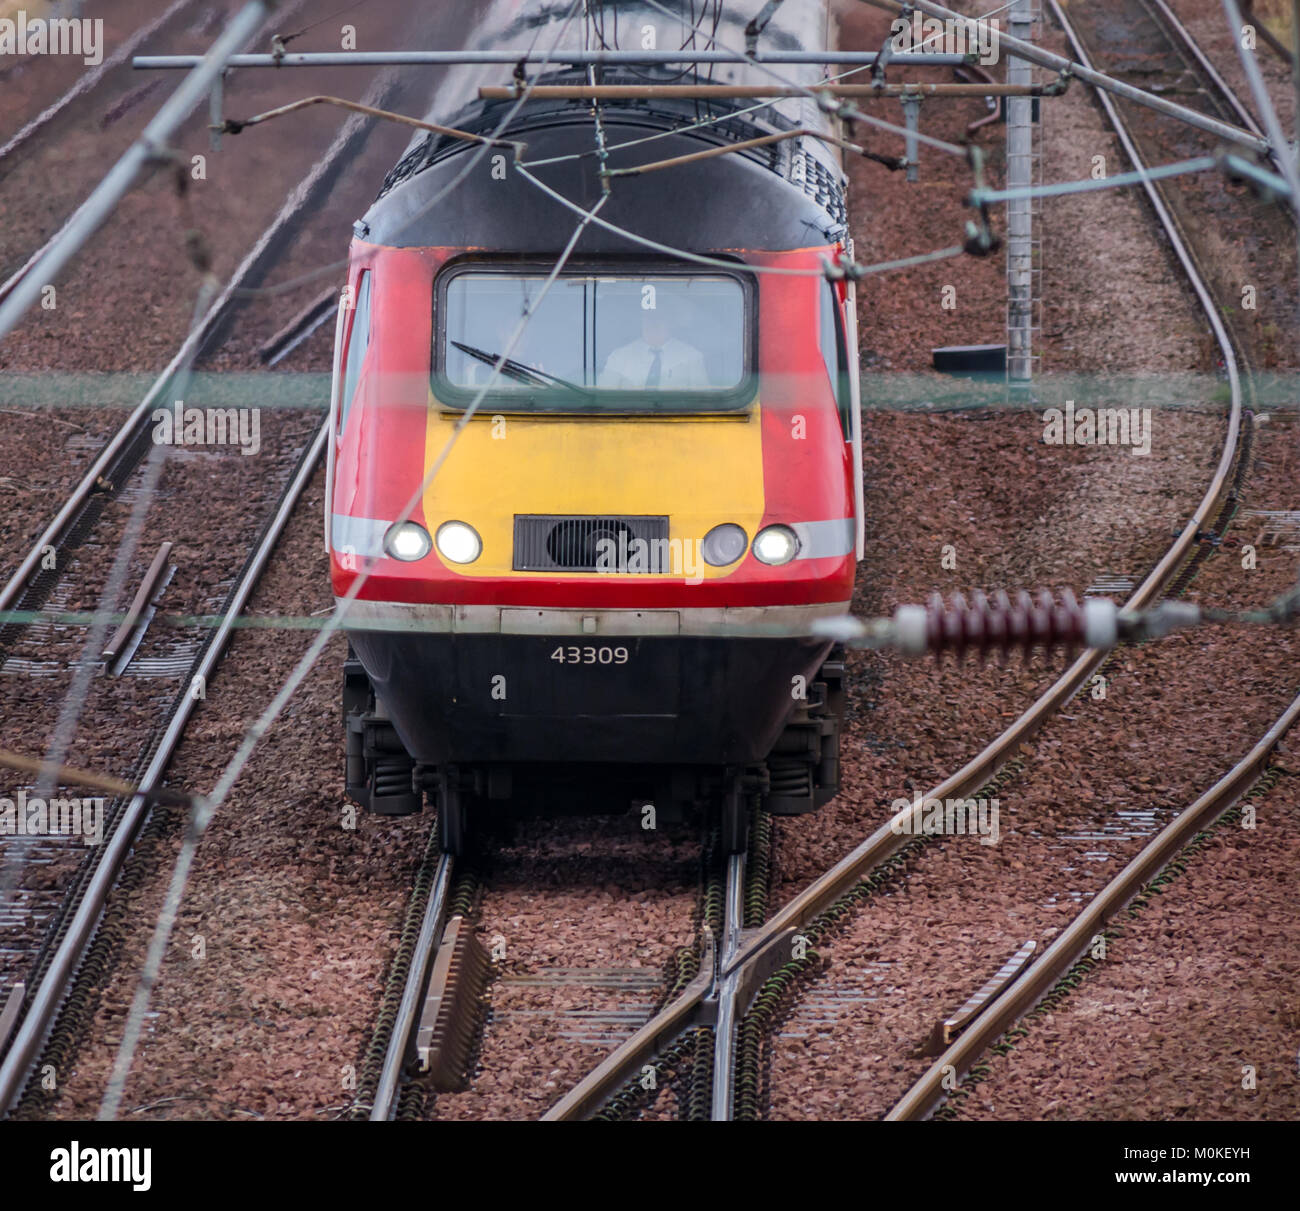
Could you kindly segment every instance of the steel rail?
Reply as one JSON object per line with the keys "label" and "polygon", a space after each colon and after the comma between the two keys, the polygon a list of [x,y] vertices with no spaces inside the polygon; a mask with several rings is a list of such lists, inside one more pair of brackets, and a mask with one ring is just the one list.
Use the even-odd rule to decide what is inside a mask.
{"label": "steel rail", "polygon": [[[80,76],[74,85],[58,99],[29,121],[0,148],[0,161],[13,152],[77,98],[93,90],[111,70],[121,65],[139,44],[159,30],[189,4],[191,0],[174,0],[167,9],[131,34],[128,39],[91,71]],[[194,55],[195,67],[202,57]]]}
{"label": "steel rail", "polygon": [[0,1012],[0,1049],[4,1048],[13,1029],[20,1017],[22,1003],[25,996],[25,983],[20,981],[13,986],[3,1008]]}
{"label": "steel rail", "polygon": [[[1279,740],[1300,717],[1300,699],[1298,695],[1250,752],[1225,775],[1150,841],[1130,863],[1104,888],[1015,983],[981,1013],[885,1116],[888,1121],[925,1118],[944,1096],[943,1081],[948,1075],[962,1076],[976,1059],[1012,1024],[1031,1010],[1088,948],[1099,929],[1126,904],[1205,824],[1225,811],[1257,780]],[[1142,164],[1129,131],[1110,99],[1102,96],[1103,106],[1130,159],[1140,168]],[[1057,0],[1047,0],[1076,54],[1086,62],[1087,52]],[[1182,243],[1162,212],[1162,222],[1181,255]],[[1232,346],[1220,337],[1218,324],[1215,332],[1226,355]]]}
{"label": "steel rail", "polygon": [[[132,798],[111,838],[106,839],[98,866],[36,991],[0,1070],[0,1114],[11,1110],[24,1089],[29,1071],[61,1005],[66,990],[94,934],[104,906],[136,836],[149,814],[150,795],[139,793]],[[242,576],[219,626],[215,630],[195,673],[206,685],[222,656],[239,617],[248,602],[299,499],[311,479],[322,454],[329,431],[328,420],[321,425]],[[139,785],[147,791],[160,783],[198,700],[190,692],[182,697]]]}
{"label": "steel rail", "polygon": [[[63,239],[73,223],[79,221],[90,202],[89,198],[84,200],[54,233],[16,270],[0,285],[0,302],[8,297],[14,288],[55,243]],[[105,60],[97,71],[81,78],[77,86],[60,101],[31,122],[0,150],[0,158],[18,146],[79,93],[87,91],[99,82],[98,72],[110,66],[110,60]],[[178,11],[188,4],[190,0],[176,0],[175,4],[153,23],[141,31],[115,53],[111,61],[111,66],[120,66],[133,46],[143,37],[153,33]],[[203,98],[196,95],[190,106],[191,114]],[[285,15],[301,5],[302,0],[293,0]],[[203,61],[203,56],[189,56],[194,67]],[[224,71],[212,88],[221,89]],[[227,70],[231,62],[227,59]]]}
{"label": "steel rail", "polygon": [[148,165],[168,156],[168,141],[222,74],[238,47],[255,34],[271,5],[270,0],[249,0],[194,68],[70,220],[60,236],[26,272],[0,304],[0,339],[9,333],[32,304],[108,217]]}
{"label": "steel rail", "polygon": [[704,930],[704,953],[700,971],[678,996],[635,1032],[632,1037],[604,1059],[591,1073],[542,1116],[542,1121],[559,1121],[588,1118],[601,1108],[612,1094],[634,1075],[639,1075],[643,1061],[663,1052],[696,1021],[702,1003],[712,988],[714,977],[711,939],[706,926]]}
{"label": "steel rail", "polygon": [[[1172,102],[1098,71],[1088,63],[1076,62],[1005,33],[996,34],[998,48],[1042,67],[1069,74],[1101,90],[1112,93],[1225,139],[1264,153],[1269,151],[1269,142],[1255,134],[1209,117],[1188,107]],[[925,0],[910,0],[911,7],[937,18],[959,22],[968,29],[979,27],[983,22]],[[860,0],[864,3],[899,15],[906,6],[898,0]]]}
{"label": "steel rail", "polygon": [[[119,1109],[137,1046],[142,1037],[152,989],[162,971],[166,949],[180,911],[199,841],[216,811],[220,809],[267,731],[277,720],[327,644],[338,631],[374,566],[373,558],[362,569],[308,648],[257,719],[246,731],[235,754],[225,766],[214,788],[197,806],[178,855],[162,909],[158,916],[124,1028],[113,1070],[100,1107],[99,1118],[112,1120]],[[409,516],[441,469],[532,316],[534,309],[557,279],[592,218],[608,200],[603,196],[577,225],[536,298],[526,307],[485,383],[468,406],[415,492],[399,512],[398,522]],[[562,37],[581,0],[574,0],[558,36]],[[512,106],[499,124],[504,129],[518,108]],[[437,195],[445,195],[464,175],[464,171]],[[333,431],[328,415],[322,433]],[[481,148],[467,168],[484,154]]]}
{"label": "steel rail", "polygon": [[[1151,182],[1143,187],[1185,271],[1224,356],[1231,394],[1227,432],[1217,468],[1194,514],[1169,549],[1125,603],[1125,610],[1146,609],[1170,582],[1201,531],[1227,494],[1240,437],[1242,390],[1236,352],[1223,321],[1167,207]],[[1065,673],[997,739],[957,773],[928,793],[936,798],[962,797],[977,789],[1081,687],[1107,654],[1091,649],[1082,653]],[[761,950],[779,939],[784,930],[804,925],[823,910],[872,867],[892,854],[910,839],[906,834],[895,834],[890,826],[910,814],[909,806],[776,915],[736,959],[737,965],[754,961]],[[1099,93],[1100,100],[1115,124],[1125,151],[1137,171],[1147,167],[1109,98]],[[1076,43],[1079,54],[1086,59],[1086,52]]]}
{"label": "steel rail", "polygon": [[[722,979],[718,987],[717,1017],[714,1032],[711,1116],[712,1121],[732,1121],[734,1109],[734,1085],[735,1043],[740,1014],[738,1005],[740,982],[735,973]],[[739,853],[728,856],[721,959],[724,965],[736,954],[740,941],[744,910],[745,854]]]}
{"label": "steel rail", "polygon": [[[1145,4],[1153,11],[1168,33],[1194,61],[1198,70],[1204,74],[1243,126],[1261,138],[1268,138],[1266,133],[1254,116],[1210,61],[1187,27],[1168,6],[1165,0],[1144,0]],[[1285,172],[1277,150],[1270,145],[1266,156],[1285,181]],[[1293,206],[1286,211],[1292,220],[1297,222],[1297,211]],[[1280,183],[1272,182],[1273,187]]]}
{"label": "steel rail", "polygon": [[926,1117],[945,1096],[944,1079],[966,1073],[976,1058],[1019,1019],[1031,1010],[1092,945],[1099,931],[1205,826],[1232,806],[1260,776],[1279,741],[1300,717],[1300,696],[1296,697],[1249,753],[1225,775],[1173,820],[1088,904],[1036,962],[978,1016],[885,1116],[887,1121],[912,1120]]}
{"label": "steel rail", "polygon": [[[1142,0],[1150,8],[1172,37],[1193,60],[1198,68],[1213,84],[1235,115],[1241,126],[1261,138],[1266,138],[1265,133],[1253,115],[1244,105],[1207,57],[1184,24],[1168,6],[1164,0]],[[1276,163],[1276,153],[1270,148],[1269,157]]]}
{"label": "steel rail", "polygon": [[452,872],[452,856],[444,852],[440,857],[423,916],[414,954],[413,965],[406,982],[388,1046],[370,1115],[370,1121],[391,1121],[396,1115],[402,1074],[422,1007],[444,925]]}
{"label": "steel rail", "polygon": [[[27,580],[38,567],[47,548],[55,545],[95,491],[98,482],[115,461],[137,437],[167,387],[197,353],[225,315],[243,282],[252,274],[290,221],[305,207],[334,164],[361,131],[359,122],[355,127],[345,123],[329,148],[291,192],[274,219],[240,263],[218,295],[213,300],[204,316],[189,332],[174,356],[99,454],[0,591],[0,615],[12,609],[26,587]],[[381,96],[386,86],[380,85]]]}
{"label": "steel rail", "polygon": [[[1148,179],[1143,186],[1223,353],[1231,396],[1226,434],[1217,467],[1195,511],[1173,543],[1124,604],[1127,611],[1149,606],[1173,579],[1201,531],[1230,491],[1230,477],[1238,450],[1241,429],[1242,387],[1236,352],[1212,298],[1173,219],[1154,186]],[[912,810],[910,806],[884,823],[854,850],[783,907],[744,941],[730,960],[719,964],[718,980],[779,960],[779,948],[788,945],[792,930],[798,932],[871,871],[913,839],[904,829]],[[547,1112],[546,1120],[581,1118],[604,1102],[646,1062],[696,1019],[711,989],[708,985],[687,990],[608,1057]],[[965,798],[987,782],[1086,682],[1107,654],[1090,648],[1081,656],[1008,728],[962,768],[927,793],[927,798]],[[1116,129],[1125,152],[1137,172],[1147,169],[1144,162],[1105,91],[1097,95]],[[1075,47],[1086,67],[1086,53],[1076,41]],[[1074,33],[1060,14],[1068,36]]]}

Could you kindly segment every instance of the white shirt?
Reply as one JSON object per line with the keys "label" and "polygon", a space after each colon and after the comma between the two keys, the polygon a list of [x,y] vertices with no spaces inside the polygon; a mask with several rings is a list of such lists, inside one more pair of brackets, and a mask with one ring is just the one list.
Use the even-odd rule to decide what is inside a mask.
{"label": "white shirt", "polygon": [[660,357],[659,387],[672,390],[709,388],[710,384],[703,355],[693,346],[671,337],[659,348],[652,347],[643,337],[638,338],[612,351],[606,361],[599,384],[602,388],[643,389],[657,353]]}

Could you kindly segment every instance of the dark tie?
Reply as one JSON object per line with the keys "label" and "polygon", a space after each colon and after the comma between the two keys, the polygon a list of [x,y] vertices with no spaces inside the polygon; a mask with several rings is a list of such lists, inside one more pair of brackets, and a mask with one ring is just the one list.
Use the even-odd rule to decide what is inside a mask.
{"label": "dark tie", "polygon": [[657,349],[654,353],[645,381],[645,387],[658,387],[660,384],[662,364],[662,349]]}

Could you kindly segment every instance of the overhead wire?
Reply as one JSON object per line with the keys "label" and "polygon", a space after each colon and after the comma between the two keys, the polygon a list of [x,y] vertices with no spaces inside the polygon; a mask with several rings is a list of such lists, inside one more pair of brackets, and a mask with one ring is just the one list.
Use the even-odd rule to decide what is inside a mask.
{"label": "overhead wire", "polygon": [[281,47],[322,25],[359,7],[371,0],[351,0],[351,2],[334,12],[329,14],[291,34],[276,36],[275,40]]}
{"label": "overhead wire", "polygon": [[[232,761],[227,766],[212,795],[203,799],[191,819],[182,853],[184,864],[179,860],[163,913],[160,917],[129,1022],[130,1030],[124,1034],[113,1076],[100,1115],[112,1118],[120,1104],[121,1095],[139,1037],[141,1022],[183,894],[195,848],[208,822],[227,796],[259,742],[303,680],[330,637],[341,628],[349,607],[380,557],[371,555],[333,615],[324,623],[315,642],[248,733]],[[515,165],[532,185],[582,217],[539,295],[531,300],[505,349],[494,366],[491,375],[466,410],[398,521],[406,519],[418,504],[425,491],[441,469],[464,428],[491,387],[541,301],[567,263],[583,232],[592,223],[648,248],[692,262],[717,267],[734,268],[734,263],[695,254],[647,239],[598,216],[609,195],[603,196],[592,209],[585,211],[535,176],[523,163],[517,160]],[[837,103],[828,106],[826,97],[792,81],[790,85],[815,100],[823,110],[851,121],[859,121],[904,136],[915,133]],[[905,267],[961,254],[961,246],[870,266],[854,267],[854,274],[864,274]],[[489,142],[485,139],[459,175],[406,222],[411,226],[459,184],[488,149]],[[498,135],[504,132],[528,97],[525,89],[497,128]],[[823,271],[795,270],[769,266],[750,266],[754,270],[813,276]],[[965,156],[966,150],[922,135],[918,141]],[[782,80],[782,75],[744,55],[746,61]],[[682,17],[649,0],[649,6],[677,19]],[[709,42],[716,42],[717,19]],[[730,115],[696,124],[709,125]],[[698,23],[690,28],[698,32]],[[603,13],[601,39],[603,45]]]}
{"label": "overhead wire", "polygon": [[[783,98],[771,98],[750,105],[720,113],[687,125],[675,127],[637,138],[609,144],[607,150],[613,152],[712,127],[780,104]],[[524,161],[526,166],[532,168],[590,158],[595,154],[589,150],[540,159]],[[871,70],[868,66],[860,65],[828,77],[828,83],[836,83],[852,75]]]}
{"label": "overhead wire", "polygon": [[[164,462],[162,447],[155,445],[150,452],[143,482],[136,488],[132,508],[102,597],[103,605],[92,613],[82,654],[76,665],[72,683],[65,697],[45,758],[39,763],[21,754],[10,754],[21,768],[40,768],[36,791],[48,793],[60,778],[86,777],[85,771],[76,770],[67,764],[66,757],[87,698],[91,679],[98,666],[96,656],[114,616],[113,609],[138,545]],[[24,864],[27,837],[21,837],[16,848],[19,862],[9,862],[10,850],[5,851],[5,869],[0,875],[0,898],[8,898]],[[204,276],[191,327],[191,335],[207,320],[207,306],[219,285],[205,264]],[[455,178],[407,222],[414,223],[443,196],[459,185],[492,143],[485,138],[484,145]],[[559,47],[582,0],[573,0],[552,46],[542,61],[545,65]],[[178,366],[173,382],[182,393],[199,346],[195,341],[188,357]],[[443,454],[430,472],[430,480],[442,465],[472,412],[456,428]],[[527,99],[526,95],[509,108],[498,126],[503,131]],[[565,261],[586,224],[580,223],[565,256]],[[344,107],[372,113],[369,107],[347,102]],[[175,796],[165,794],[151,796],[157,801],[174,800]],[[531,315],[531,309],[520,323],[520,334]],[[534,48],[544,29],[540,26],[532,42]],[[100,786],[115,780],[99,777]]]}
{"label": "overhead wire", "polygon": [[[117,1116],[150,999],[181,904],[199,842],[216,812],[223,804],[264,735],[269,731],[317,660],[327,643],[342,627],[352,605],[382,556],[369,555],[344,596],[270,703],[247,730],[238,749],[223,770],[211,794],[199,798],[189,818],[181,848],[136,989],[98,1117],[111,1120]],[[604,194],[578,224],[540,290],[525,309],[483,385],[478,390],[394,523],[399,525],[410,517],[436,478],[464,430],[495,383],[533,315],[565,267],[588,224],[610,197]]]}
{"label": "overhead wire", "polygon": [[[58,713],[34,787],[36,798],[48,799],[59,782],[86,703],[113,616],[112,612],[121,594],[145,528],[147,516],[165,461],[165,448],[155,443],[148,453],[143,479],[136,493],[101,596],[101,608],[95,612]],[[7,844],[0,859],[0,904],[9,900],[28,861],[36,838],[19,834],[13,862]],[[202,280],[193,310],[191,334],[204,322],[209,302],[217,291],[217,281],[209,272]],[[196,342],[185,362],[178,369],[173,382],[183,394],[198,346]]]}
{"label": "overhead wire", "polygon": [[[784,276],[807,277],[864,277],[898,268],[959,255],[965,251],[964,246],[951,246],[919,257],[864,266],[848,263],[814,270],[780,266],[763,266],[745,262],[741,267],[747,272]],[[595,225],[647,249],[695,264],[733,271],[737,269],[737,262],[695,253],[651,239],[595,215],[592,220]],[[583,214],[581,207],[516,163],[516,170],[542,192],[574,213]]]}
{"label": "overhead wire", "polygon": [[[471,136],[482,144],[452,180],[425,203],[405,221],[399,231],[405,231],[427,215],[451,190],[457,187],[488,152],[488,141],[497,146],[508,141],[501,137],[528,99],[529,91],[526,87],[489,136]],[[236,293],[243,298],[264,298],[290,292],[348,266],[348,259],[342,259],[271,286],[242,288]],[[698,121],[690,126],[606,146],[607,153],[696,129],[702,129],[731,119],[735,117],[780,104],[779,98]],[[920,143],[951,154],[968,157],[967,149],[921,132],[909,132],[907,128],[861,113],[857,119],[869,125],[904,138],[915,137]],[[523,161],[526,166],[540,166],[599,155],[599,151],[588,151],[531,162]],[[768,69],[772,76],[791,87],[799,88],[820,104],[822,99],[813,92],[782,74]],[[752,58],[717,41],[715,22],[714,33],[709,35],[710,45],[741,56],[743,60],[752,63]],[[678,21],[680,16],[649,0],[642,0]],[[864,67],[854,67],[832,78],[838,80],[862,71]],[[615,45],[617,45],[617,8],[615,8]],[[550,55],[540,64],[543,69],[555,55]],[[576,4],[565,21],[566,28],[576,9]],[[406,119],[407,124],[418,125],[414,120]],[[771,271],[760,266],[760,271]],[[534,44],[541,31],[540,26]],[[531,49],[525,56],[531,57]]]}
{"label": "overhead wire", "polygon": [[[490,146],[499,145],[498,141],[528,99],[527,89],[507,110],[490,135],[481,140],[478,148],[449,182],[398,227],[397,234],[402,234],[423,218],[449,194],[462,183],[489,152]],[[289,292],[347,267],[349,260],[344,258],[273,286],[242,289],[236,292],[242,298],[266,298]],[[572,0],[556,38],[556,42],[544,56],[540,65],[543,70],[553,59],[565,34],[584,0]],[[524,56],[530,58],[546,27],[540,23]]]}
{"label": "overhead wire", "polygon": [[[340,630],[354,602],[382,556],[370,554],[314,640],[272,700],[249,729],[209,795],[197,798],[191,811],[168,890],[151,939],[98,1116],[102,1119],[114,1119],[119,1111],[153,989],[160,974],[166,948],[177,919],[198,845],[216,811],[222,806],[263,736],[269,731],[313,666],[329,640]],[[605,193],[582,217],[538,293],[527,305],[487,378],[468,405],[394,524],[406,521],[416,509],[498,377],[538,307],[565,268],[583,233],[611,196]],[[581,1],[575,0],[550,54],[555,51]]]}
{"label": "overhead wire", "polygon": [[[692,253],[647,239],[600,218],[596,213],[598,206],[589,212],[585,212],[541,181],[520,164],[523,175],[535,186],[582,217],[581,227],[585,227],[586,223],[592,222],[653,250],[708,266],[722,268],[732,268],[734,263]],[[859,276],[913,266],[958,255],[962,252],[962,248],[955,246],[911,257],[903,258],[868,266],[839,267],[837,274],[836,267],[824,267],[822,271],[804,270],[781,270],[776,267],[751,267],[761,271],[794,273],[806,276],[813,276],[820,272],[830,276]],[[498,135],[504,131],[526,97],[521,97],[497,128]],[[486,153],[487,146],[492,145],[510,144],[508,140],[497,140],[491,137],[477,136],[485,145],[478,150],[478,157]],[[463,179],[463,172],[443,190],[439,192],[431,202],[426,204],[426,210],[453,188]],[[58,765],[59,752],[56,748],[51,750],[49,758],[52,768]],[[652,2],[651,6],[667,12],[663,7]],[[420,217],[418,213],[408,222],[413,222]],[[718,119],[710,119],[704,124],[710,124]],[[570,19],[576,8],[576,3],[575,8],[570,10]],[[584,156],[594,153],[577,153]],[[656,135],[649,138],[663,137],[663,135]],[[755,109],[765,107],[755,105]],[[643,142],[649,140],[638,140],[634,142]],[[444,451],[443,459],[449,451]],[[863,70],[855,67],[854,71]],[[993,12],[1002,11],[996,8]],[[713,42],[713,34],[709,40]],[[465,168],[472,167],[472,163]]]}
{"label": "overhead wire", "polygon": [[[969,150],[958,145],[913,131],[867,114],[851,104],[817,93],[812,86],[804,85],[772,66],[754,58],[749,53],[715,40],[715,44],[721,49],[743,58],[745,62],[789,88],[798,90],[800,94],[815,102],[825,113],[851,121],[859,121],[905,138],[912,138],[950,154],[965,158]],[[667,8],[657,0],[641,0],[641,2],[675,20],[681,20],[680,15]]]}

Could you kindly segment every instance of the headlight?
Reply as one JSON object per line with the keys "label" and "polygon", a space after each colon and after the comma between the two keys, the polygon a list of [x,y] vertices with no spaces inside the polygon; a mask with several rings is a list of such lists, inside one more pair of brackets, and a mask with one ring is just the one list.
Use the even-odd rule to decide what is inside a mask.
{"label": "headlight", "polygon": [[738,525],[731,523],[724,523],[713,528],[705,536],[701,545],[701,552],[705,561],[711,566],[720,567],[734,563],[744,555],[748,540],[745,531]]}
{"label": "headlight", "polygon": [[432,541],[428,533],[420,524],[410,521],[405,521],[392,525],[385,534],[384,549],[392,557],[405,562],[412,562],[423,558],[431,551]]}
{"label": "headlight", "polygon": [[783,525],[773,525],[759,532],[753,543],[753,554],[760,561],[769,565],[784,565],[795,557],[799,548],[798,538],[792,530]]}
{"label": "headlight", "polygon": [[482,549],[481,539],[474,529],[467,524],[459,521],[447,521],[440,526],[436,534],[436,543],[439,553],[450,562],[461,564],[471,563],[479,557]]}

